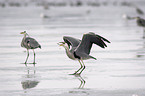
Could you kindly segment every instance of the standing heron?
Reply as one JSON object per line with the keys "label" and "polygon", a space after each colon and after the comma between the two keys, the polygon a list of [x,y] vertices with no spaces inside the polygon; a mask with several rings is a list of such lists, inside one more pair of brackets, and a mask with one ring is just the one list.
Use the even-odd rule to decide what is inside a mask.
{"label": "standing heron", "polygon": [[24,36],[21,43],[21,47],[23,47],[27,49],[27,57],[25,63],[26,67],[27,66],[27,62],[29,55],[29,49],[32,49],[34,54],[34,59],[33,64],[35,65],[36,64],[35,61],[35,53],[34,49],[39,48],[41,48],[41,45],[33,38],[29,37],[29,36],[26,32],[26,31],[22,32],[19,34],[24,34]]}
{"label": "standing heron", "polygon": [[[103,37],[92,32],[90,32],[88,33],[83,35],[82,40],[77,39],[72,37],[66,36],[63,37],[64,42],[60,42],[58,43],[59,45],[64,47],[66,51],[67,56],[71,59],[74,60],[78,60],[81,66],[77,71],[74,71],[76,72],[71,75],[76,75],[76,74],[80,75],[85,68],[85,66],[83,60],[91,59],[95,59],[96,61],[96,58],[90,55],[89,55],[91,50],[92,44],[95,44],[101,47],[102,48],[104,48],[108,46],[103,42],[105,41],[109,43],[111,42],[109,41]],[[71,45],[71,50],[70,48]]]}

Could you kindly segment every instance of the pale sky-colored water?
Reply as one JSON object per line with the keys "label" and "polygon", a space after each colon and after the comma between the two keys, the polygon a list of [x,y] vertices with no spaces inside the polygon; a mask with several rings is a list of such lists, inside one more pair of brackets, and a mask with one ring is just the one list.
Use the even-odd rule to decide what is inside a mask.
{"label": "pale sky-colored water", "polygon": [[[67,6],[63,7],[50,7],[49,10],[45,10],[41,7],[27,6],[29,7],[8,7],[0,8],[0,16],[1,20],[0,25],[0,62],[0,96],[34,96],[58,95],[81,96],[94,96],[95,93],[99,96],[131,96],[134,94],[141,96],[145,95],[144,91],[145,87],[144,80],[145,82],[145,66],[144,64],[145,60],[143,32],[142,28],[137,26],[135,20],[128,21],[123,19],[122,16],[124,13],[130,16],[138,16],[135,10],[135,8],[126,6],[119,6],[107,5],[109,6],[90,7],[92,6],[71,7]],[[111,41],[111,44],[107,44],[108,46],[105,50],[95,45],[94,44],[90,54],[98,59],[96,60],[88,60],[84,61],[86,66],[86,68],[82,74],[82,78],[69,75],[68,74],[72,73],[80,67],[78,62],[71,60],[67,57],[65,53],[64,48],[58,46],[57,43],[64,40],[61,38],[66,35],[69,36],[76,37],[80,39],[82,38],[83,34],[92,31],[106,38]],[[19,33],[25,30],[32,37],[36,39],[41,45],[43,49],[36,49],[36,61],[37,63],[35,68],[30,63],[27,67],[23,64],[26,58],[26,50],[20,46],[23,35]],[[80,79],[86,81],[83,89],[78,89],[81,83]],[[33,54],[31,50],[30,55],[28,62],[33,62]],[[42,13],[48,16],[50,18],[41,18],[40,15]],[[26,90],[26,88],[31,86],[32,84],[32,88]],[[144,6],[140,6],[141,9],[144,9]],[[139,16],[144,17],[143,15],[139,15]]]}

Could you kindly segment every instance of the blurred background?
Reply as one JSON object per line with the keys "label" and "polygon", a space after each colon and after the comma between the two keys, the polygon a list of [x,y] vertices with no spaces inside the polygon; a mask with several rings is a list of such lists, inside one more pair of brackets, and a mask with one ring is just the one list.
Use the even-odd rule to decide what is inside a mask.
{"label": "blurred background", "polygon": [[[144,90],[145,90],[145,43],[143,27],[139,27],[136,23],[136,20],[132,19],[130,21],[129,17],[134,17],[138,16],[145,19],[145,0],[0,0],[0,96],[58,96],[105,96],[144,96],[145,94]],[[64,48],[58,46],[57,43],[63,41],[63,36],[70,36],[81,39],[84,33],[88,32],[93,32],[102,36],[106,38],[111,42],[107,48],[103,49],[95,45],[94,44],[90,54],[98,59],[96,60],[88,60],[84,61],[86,68],[80,77],[68,75],[72,73],[80,67],[79,62],[71,60],[66,56]],[[41,45],[42,49],[36,49],[36,67],[33,66],[33,64],[28,64],[27,68],[24,63],[27,55],[26,50],[21,47],[21,42],[23,35],[19,33],[24,31],[26,31],[30,37],[35,38]],[[30,51],[30,55],[28,61],[30,63],[33,62],[33,51]]]}

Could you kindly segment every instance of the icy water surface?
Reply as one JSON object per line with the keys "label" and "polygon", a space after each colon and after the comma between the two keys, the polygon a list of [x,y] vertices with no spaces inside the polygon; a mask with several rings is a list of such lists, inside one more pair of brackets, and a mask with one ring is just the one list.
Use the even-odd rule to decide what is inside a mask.
{"label": "icy water surface", "polygon": [[[143,32],[142,28],[137,26],[135,20],[128,21],[123,19],[122,16],[125,13],[131,16],[138,16],[134,8],[130,7],[122,6],[109,6],[91,7],[87,6],[77,7],[52,7],[51,6],[49,10],[45,10],[41,7],[35,7],[31,6],[27,7],[10,7],[0,8],[0,31],[0,75],[0,96],[59,96],[124,96],[145,96],[145,45],[143,37]],[[81,77],[77,76],[67,75],[77,70],[80,66],[78,62],[71,60],[67,57],[65,53],[64,48],[58,46],[57,43],[61,41],[64,35],[80,38],[81,39],[84,33],[91,31],[104,37],[111,41],[111,44],[107,44],[108,46],[105,50],[99,47],[94,45],[91,51],[91,55],[97,58],[97,60],[88,60],[84,61],[86,66],[86,68],[82,74]],[[36,49],[36,68],[32,64],[28,64],[28,68],[23,64],[26,58],[26,49],[21,48],[20,44],[23,36],[19,33],[26,30],[29,35],[37,40],[41,45],[43,49]],[[31,50],[30,55],[28,62],[31,63],[33,62],[33,54]],[[43,18],[39,16],[43,13],[49,18]],[[145,9],[145,6],[141,5],[141,9]]]}

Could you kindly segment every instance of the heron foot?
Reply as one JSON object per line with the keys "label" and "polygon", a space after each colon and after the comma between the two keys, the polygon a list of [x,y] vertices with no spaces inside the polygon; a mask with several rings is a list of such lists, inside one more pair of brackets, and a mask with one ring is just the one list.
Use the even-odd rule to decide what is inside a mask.
{"label": "heron foot", "polygon": [[75,75],[75,73],[71,74],[68,75]]}
{"label": "heron foot", "polygon": [[72,74],[68,74],[71,75],[80,76],[81,73],[74,73]]}
{"label": "heron foot", "polygon": [[28,63],[31,64],[38,64],[34,62],[32,63]]}
{"label": "heron foot", "polygon": [[27,63],[19,63],[22,64],[29,64]]}
{"label": "heron foot", "polygon": [[26,63],[19,63],[21,64],[25,64],[26,67],[28,63],[24,62]]}

